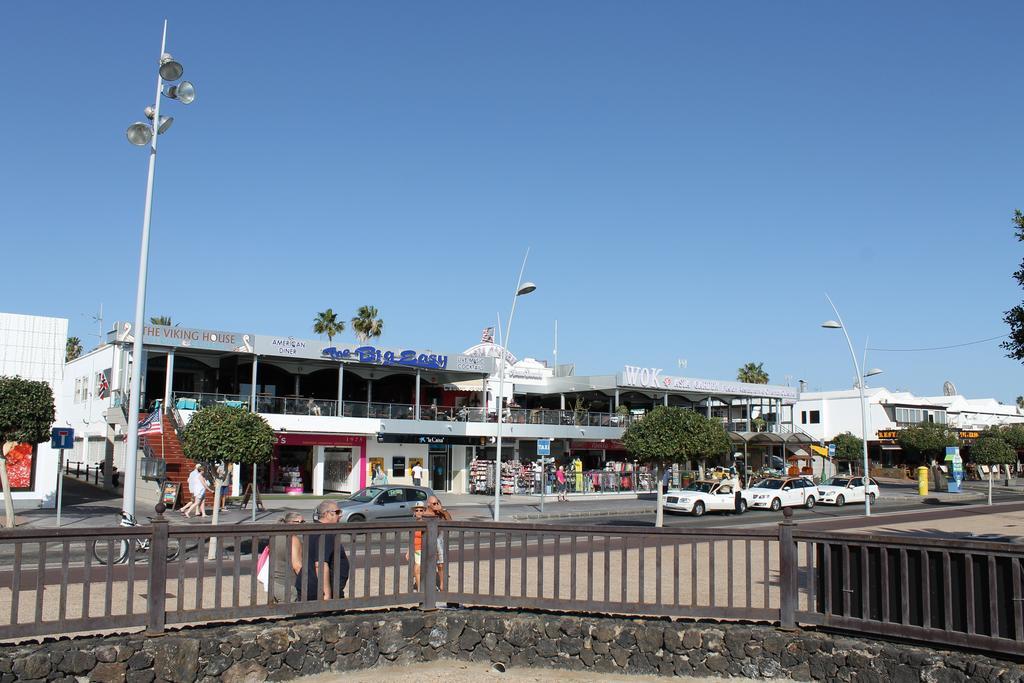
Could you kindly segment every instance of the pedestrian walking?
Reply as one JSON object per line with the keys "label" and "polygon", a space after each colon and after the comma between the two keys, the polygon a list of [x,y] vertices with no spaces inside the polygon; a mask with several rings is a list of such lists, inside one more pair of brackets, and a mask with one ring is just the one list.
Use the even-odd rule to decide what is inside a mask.
{"label": "pedestrian walking", "polygon": [[558,496],[557,500],[563,502],[567,502],[567,477],[563,466],[559,465],[555,474],[556,482],[557,482]]}
{"label": "pedestrian walking", "polygon": [[[419,590],[421,571],[422,545],[423,530],[418,530],[414,533],[412,553],[413,567],[413,591]],[[416,502],[413,509],[414,517],[417,522],[422,522],[426,512],[426,505],[422,502]],[[408,549],[404,555],[405,561],[409,561],[410,557]]]}
{"label": "pedestrian walking", "polygon": [[[292,557],[292,569],[296,573],[295,584],[297,598],[301,600],[327,600],[343,598],[349,572],[349,563],[346,552],[340,541],[338,532],[323,531],[307,534],[303,542],[300,538],[299,543],[301,561],[296,569],[293,543],[291,547]],[[338,524],[340,509],[335,501],[322,501],[317,508],[317,521],[321,524]],[[333,584],[336,576],[339,586],[337,595],[333,595]],[[335,567],[335,550],[338,550],[338,563]]]}
{"label": "pedestrian walking", "polygon": [[662,478],[662,493],[667,494],[669,490],[671,484],[672,476],[672,470],[670,466],[665,468]]}
{"label": "pedestrian walking", "polygon": [[419,460],[418,462],[417,460],[412,468],[412,481],[414,486],[421,486],[423,475],[425,471]]}
{"label": "pedestrian walking", "polygon": [[[439,532],[437,539],[437,557],[436,561],[437,569],[437,584],[439,590],[444,590],[446,584],[445,580],[446,552],[445,543],[443,538],[443,534]],[[452,521],[453,517],[449,510],[444,507],[437,496],[433,495],[427,498],[427,510],[428,514],[443,521]]]}
{"label": "pedestrian walking", "polygon": [[205,517],[205,499],[207,491],[213,490],[209,486],[204,474],[204,469],[202,465],[196,464],[193,470],[189,475],[188,480],[188,488],[193,500],[181,510],[184,517],[189,518],[191,512],[197,512],[197,516]]}

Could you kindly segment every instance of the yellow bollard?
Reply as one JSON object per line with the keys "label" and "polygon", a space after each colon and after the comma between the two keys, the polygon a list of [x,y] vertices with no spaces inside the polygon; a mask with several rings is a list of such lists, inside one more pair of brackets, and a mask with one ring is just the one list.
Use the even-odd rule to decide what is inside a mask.
{"label": "yellow bollard", "polygon": [[919,466],[917,470],[919,489],[919,495],[924,496],[928,495],[929,472],[928,468],[924,466]]}

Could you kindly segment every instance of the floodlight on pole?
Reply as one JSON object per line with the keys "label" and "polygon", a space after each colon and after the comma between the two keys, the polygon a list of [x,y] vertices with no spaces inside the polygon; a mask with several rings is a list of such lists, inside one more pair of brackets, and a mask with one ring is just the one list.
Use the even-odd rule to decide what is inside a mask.
{"label": "floodlight on pole", "polygon": [[[136,146],[150,146],[149,162],[141,241],[132,347],[132,367],[130,380],[122,510],[131,515],[135,515],[135,504],[139,438],[138,427],[141,399],[141,379],[144,353],[144,322],[150,231],[152,212],[157,144],[158,136],[169,129],[173,122],[173,117],[160,115],[160,105],[165,81],[177,81],[183,74],[183,66],[165,51],[168,21],[164,21],[154,105],[145,108],[145,115],[152,123],[148,125],[140,122],[132,124],[126,131],[128,141]],[[177,88],[174,99],[189,104],[195,97],[194,85],[184,81]]]}
{"label": "floodlight on pole", "polygon": [[821,327],[828,329],[841,329],[847,342],[856,373],[861,410],[862,423],[863,473],[862,483],[864,487],[865,501],[865,516],[871,516],[871,501],[869,489],[870,479],[868,449],[868,415],[864,388],[864,378],[881,374],[882,370],[874,368],[862,374],[860,365],[857,360],[848,331],[843,322],[838,310],[827,293],[826,298],[836,315],[838,320],[829,320],[822,323]]}
{"label": "floodlight on pole", "polygon": [[505,362],[508,351],[511,330],[517,299],[536,290],[537,286],[532,282],[528,281],[524,283],[522,279],[529,253],[528,248],[520,271],[503,342],[504,347],[501,351],[499,366],[499,387],[497,399],[497,422],[495,472],[495,496],[493,513],[495,522],[500,521],[501,468],[502,452],[503,396],[505,372]]}
{"label": "floodlight on pole", "polygon": [[180,84],[168,87],[164,92],[164,96],[178,101],[186,105],[190,104],[195,100],[196,94],[194,85],[188,81],[182,81]]}
{"label": "floodlight on pole", "polygon": [[165,81],[171,82],[176,81],[182,77],[183,73],[183,68],[181,64],[173,59],[169,53],[164,53],[161,57],[159,71],[159,76]]}
{"label": "floodlight on pole", "polygon": [[127,139],[132,144],[138,146],[144,146],[150,143],[153,135],[151,126],[141,122],[136,122],[129,126],[126,132]]}

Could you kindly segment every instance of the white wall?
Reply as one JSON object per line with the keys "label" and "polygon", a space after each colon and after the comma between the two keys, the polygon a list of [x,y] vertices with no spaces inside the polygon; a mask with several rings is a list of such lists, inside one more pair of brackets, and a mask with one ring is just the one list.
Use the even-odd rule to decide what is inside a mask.
{"label": "white wall", "polygon": [[[19,376],[25,379],[48,382],[55,395],[55,404],[62,388],[68,324],[67,319],[6,313],[0,313],[0,376]],[[48,442],[37,446],[35,460],[35,476],[33,490],[11,493],[17,507],[55,507],[57,472],[57,452],[50,450]]]}

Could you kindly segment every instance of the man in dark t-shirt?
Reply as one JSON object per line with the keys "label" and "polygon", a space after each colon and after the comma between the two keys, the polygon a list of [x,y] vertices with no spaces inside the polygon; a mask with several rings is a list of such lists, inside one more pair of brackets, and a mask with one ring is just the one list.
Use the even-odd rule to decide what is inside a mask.
{"label": "man in dark t-shirt", "polygon": [[[336,533],[311,533],[303,538],[303,566],[295,578],[296,598],[308,600],[343,598],[349,572],[349,562],[345,550]],[[336,502],[324,501],[317,508],[319,524],[335,524],[339,521],[340,510]],[[339,595],[333,595],[333,577],[336,569],[339,576]],[[306,582],[304,597],[302,591],[302,583],[304,574]],[[322,591],[318,594],[320,580],[319,576],[323,577]],[[338,566],[334,567],[336,551]]]}

